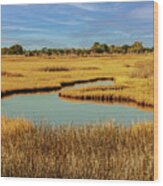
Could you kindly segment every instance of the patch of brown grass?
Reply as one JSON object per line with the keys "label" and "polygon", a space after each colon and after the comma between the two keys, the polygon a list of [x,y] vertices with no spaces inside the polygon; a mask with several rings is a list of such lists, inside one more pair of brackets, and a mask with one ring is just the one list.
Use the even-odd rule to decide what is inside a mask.
{"label": "patch of brown grass", "polygon": [[130,77],[133,78],[148,78],[152,77],[154,73],[154,69],[153,62],[151,61],[147,62],[146,64],[142,63],[136,63],[135,65],[135,69],[131,72]]}
{"label": "patch of brown grass", "polygon": [[99,68],[97,67],[85,67],[81,68],[81,70],[99,70]]}
{"label": "patch of brown grass", "polygon": [[40,71],[51,72],[57,72],[62,71],[60,72],[69,71],[71,70],[69,68],[61,67],[47,67],[39,69]]}
{"label": "patch of brown grass", "polygon": [[146,124],[148,123],[134,125],[133,127],[127,128],[119,127],[109,123],[95,125],[73,126],[67,125],[56,127],[41,125],[34,125],[27,121],[19,119],[12,120],[6,118],[2,118],[2,176],[21,177],[37,177],[62,178],[110,179],[145,180],[153,180],[153,124]]}
{"label": "patch of brown grass", "polygon": [[1,75],[3,76],[10,77],[23,77],[23,75],[19,73],[12,73],[10,72],[2,71]]}

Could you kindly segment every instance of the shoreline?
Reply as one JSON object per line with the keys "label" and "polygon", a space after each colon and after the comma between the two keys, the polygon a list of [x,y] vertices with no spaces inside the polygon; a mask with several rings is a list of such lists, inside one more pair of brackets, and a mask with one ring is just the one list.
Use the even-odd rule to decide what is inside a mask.
{"label": "shoreline", "polygon": [[9,96],[21,94],[38,93],[44,92],[44,93],[48,92],[57,91],[62,89],[66,87],[70,87],[76,85],[74,84],[79,84],[93,82],[100,81],[104,81],[111,80],[109,81],[114,81],[116,80],[112,77],[98,77],[100,78],[95,78],[84,80],[78,80],[67,82],[62,82],[61,81],[60,86],[45,87],[35,88],[31,88],[17,89],[2,91],[1,94],[1,98],[9,97]]}
{"label": "shoreline", "polygon": [[105,102],[112,103],[116,102],[123,103],[130,103],[128,104],[132,103],[137,105],[138,106],[145,107],[154,108],[154,104],[148,103],[147,103],[144,101],[136,101],[135,99],[131,98],[124,97],[122,96],[117,96],[111,95],[103,96],[105,95],[100,96],[96,95],[98,96],[85,95],[87,96],[80,95],[74,96],[76,95],[69,95],[63,94],[61,91],[59,94],[59,97],[64,98],[70,100],[79,100],[92,101]]}
{"label": "shoreline", "polygon": [[[5,98],[12,96],[23,95],[32,94],[43,93],[56,92],[61,90],[67,87],[72,87],[77,84],[88,83],[90,82],[105,81],[109,80],[114,82],[116,78],[112,77],[98,77],[100,78],[95,78],[84,80],[78,80],[67,82],[62,82],[61,81],[60,86],[45,87],[31,88],[18,89],[2,91],[1,93],[1,97],[2,99]],[[61,98],[69,100],[83,101],[91,101],[101,103],[108,103],[115,104],[113,103],[129,104],[133,104],[136,106],[144,108],[144,107],[153,109],[155,104],[147,103],[144,101],[136,101],[135,99],[121,96],[108,95],[106,96],[102,95],[98,96],[85,95],[87,96],[79,95],[78,96],[72,95],[67,95],[62,92],[59,92],[58,95]]]}

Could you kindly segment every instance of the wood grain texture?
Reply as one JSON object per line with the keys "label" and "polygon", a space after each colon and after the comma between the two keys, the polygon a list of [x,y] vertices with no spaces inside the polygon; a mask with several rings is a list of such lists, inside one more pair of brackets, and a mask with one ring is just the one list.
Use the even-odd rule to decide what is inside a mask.
{"label": "wood grain texture", "polygon": [[156,2],[154,2],[154,180],[158,179],[158,3]]}

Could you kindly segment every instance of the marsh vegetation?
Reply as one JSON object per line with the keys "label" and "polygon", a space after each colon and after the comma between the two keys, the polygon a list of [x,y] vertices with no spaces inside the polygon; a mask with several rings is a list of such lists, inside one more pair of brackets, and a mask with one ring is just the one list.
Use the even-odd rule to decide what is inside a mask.
{"label": "marsh vegetation", "polygon": [[[110,122],[95,124],[84,124],[83,126],[67,125],[62,125],[58,127],[49,126],[45,123],[42,125],[35,125],[31,122],[24,119],[10,119],[2,116],[2,176],[31,177],[73,178],[116,179],[147,180],[153,180],[154,173],[153,166],[153,121],[136,123],[132,126],[128,128],[116,125]],[[96,101],[121,102],[128,103],[133,102],[138,105],[153,108],[153,52],[146,53],[142,52],[138,53],[108,53],[93,55],[82,56],[74,55],[58,55],[52,56],[45,55],[28,57],[23,55],[2,55],[2,97],[17,94],[34,93],[39,92],[58,91],[60,97],[65,97],[69,99],[92,100]],[[110,80],[115,83],[111,85],[98,85],[64,89],[64,87],[75,85],[77,83],[92,82],[97,80]]]}
{"label": "marsh vegetation", "polygon": [[127,100],[134,100],[141,105],[149,106],[153,106],[153,53],[147,55],[145,54],[121,54],[111,55],[107,57],[89,57],[85,58],[81,57],[58,57],[54,59],[50,59],[45,57],[30,57],[28,58],[24,56],[3,56],[2,59],[3,63],[2,64],[2,94],[3,96],[7,95],[7,92],[17,92],[28,93],[33,91],[34,92],[38,90],[38,92],[42,90],[46,92],[46,91],[62,89],[63,86],[68,86],[73,85],[76,83],[88,82],[94,80],[105,79],[109,79],[114,81],[114,85],[112,87],[99,85],[99,86],[84,89],[77,89],[65,90],[61,91],[60,95],[71,97],[75,98],[79,96],[96,96],[103,97],[111,95]]}
{"label": "marsh vegetation", "polygon": [[33,125],[32,123],[22,119],[9,119],[2,117],[2,176],[21,177],[37,177],[60,178],[74,178],[97,179],[110,179],[145,180],[153,180],[154,173],[153,165],[154,167],[153,152],[153,123],[138,123],[129,128],[119,127],[109,122],[105,123],[101,123],[94,125],[82,125],[84,126],[67,125],[56,127],[49,126],[44,124],[42,125]]}

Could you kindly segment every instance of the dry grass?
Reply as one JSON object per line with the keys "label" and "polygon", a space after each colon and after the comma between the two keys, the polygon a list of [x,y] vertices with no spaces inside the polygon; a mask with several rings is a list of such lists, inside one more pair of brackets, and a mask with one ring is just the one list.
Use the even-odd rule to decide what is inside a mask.
{"label": "dry grass", "polygon": [[150,87],[144,87],[143,90],[145,91],[143,95],[142,92],[143,94],[141,87],[137,88],[135,88],[130,85],[131,86],[114,85],[112,85],[107,86],[95,86],[83,88],[66,89],[61,91],[58,96],[69,99],[84,100],[88,100],[104,102],[119,102],[124,103],[122,102],[128,103],[132,103],[139,106],[146,107],[153,107],[153,93],[150,93],[154,90],[150,90]]}
{"label": "dry grass", "polygon": [[21,177],[34,177],[69,178],[115,179],[148,180],[153,180],[153,124],[150,123],[138,124],[130,128],[117,127],[109,123],[96,125],[74,126],[47,127],[35,125],[27,121],[19,119],[12,120],[6,118],[2,118],[2,176]]}
{"label": "dry grass", "polygon": [[[153,98],[153,93],[154,89],[153,84],[154,68],[152,58],[146,61],[145,58],[140,60],[134,61],[131,57],[131,60],[129,57],[129,61],[127,63],[119,62],[119,65],[123,63],[123,66],[119,66],[119,70],[117,67],[117,72],[119,72],[118,76],[115,71],[113,76],[115,79],[115,85],[110,86],[93,86],[84,88],[76,89],[67,89],[63,90],[58,94],[62,97],[70,99],[87,100],[103,101],[107,102],[106,101],[110,102],[111,101],[132,103],[136,104],[140,106],[144,106],[153,107],[154,103]],[[112,64],[110,64],[110,68],[111,68],[115,65],[113,61],[112,60]],[[135,55],[136,59],[138,58]]]}
{"label": "dry grass", "polygon": [[1,74],[2,76],[11,77],[23,77],[23,75],[19,73],[12,73],[4,71],[3,70]]}
{"label": "dry grass", "polygon": [[[101,77],[113,77],[115,80],[115,86],[123,87],[125,86],[129,88],[121,90],[103,90],[103,87],[99,86],[98,88],[92,90],[92,92],[90,88],[88,93],[85,89],[84,95],[83,94],[83,90],[79,91],[72,90],[72,92],[67,90],[64,91],[64,95],[70,95],[74,97],[83,96],[88,95],[89,96],[95,96],[102,97],[106,95],[112,95],[116,97],[134,100],[139,103],[149,105],[153,105],[153,54],[146,55],[144,54],[139,55],[133,54],[127,54],[125,55],[119,54],[102,57],[61,57],[49,59],[50,58],[38,57],[12,56],[2,56],[2,70],[13,74],[17,73],[23,75],[23,77],[2,76],[2,92],[5,96],[5,92],[15,90],[21,90],[12,92],[20,92],[22,90],[27,90],[36,89],[40,90],[46,88],[47,86],[50,90],[54,90],[50,87],[59,87],[70,82],[85,80],[88,80]],[[59,68],[57,67],[64,67],[65,69]],[[72,69],[74,70],[64,70],[66,69]]]}
{"label": "dry grass", "polygon": [[152,64],[149,60],[148,62],[144,64],[145,63],[141,63],[139,62],[135,64],[135,68],[131,73],[130,77],[135,78],[148,78],[153,77],[154,73],[154,69],[153,62]]}
{"label": "dry grass", "polygon": [[[2,176],[31,177],[74,178],[115,179],[148,180],[153,180],[153,124],[137,124],[130,128],[117,127],[110,123],[95,125],[53,127],[37,126],[27,121],[20,119],[11,120],[6,118],[2,118]],[[87,81],[101,77],[109,78],[112,77],[116,80],[114,86],[103,86],[89,87],[77,89],[65,89],[59,94],[71,97],[69,98],[96,99],[102,100],[110,98],[115,99],[122,99],[126,101],[132,100],[145,105],[153,105],[153,55],[134,55],[126,54],[128,55],[114,55],[103,57],[66,57],[52,58],[16,56],[2,56],[2,70],[7,73],[2,74],[2,93],[8,91],[19,90],[18,93],[25,89],[24,94],[28,90],[40,90],[45,89],[51,90],[51,87],[59,87],[75,82]],[[57,67],[63,67],[74,70],[64,70]],[[12,76],[19,73],[23,76]]]}
{"label": "dry grass", "polygon": [[47,67],[39,69],[40,71],[51,72],[59,72],[66,71],[70,71],[71,69],[63,67]]}

